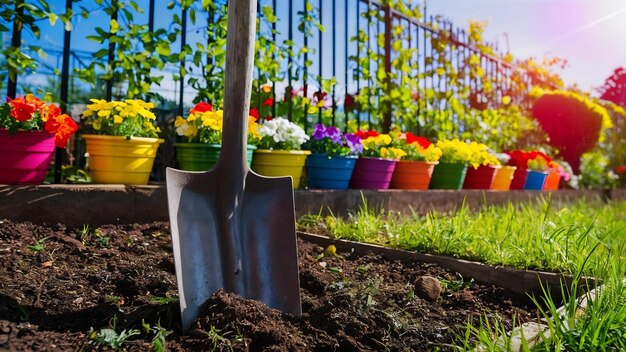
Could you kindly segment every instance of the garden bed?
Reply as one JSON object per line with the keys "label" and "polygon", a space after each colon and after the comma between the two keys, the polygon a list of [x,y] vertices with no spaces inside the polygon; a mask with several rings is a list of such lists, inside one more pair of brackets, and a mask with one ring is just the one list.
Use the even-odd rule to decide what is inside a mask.
{"label": "garden bed", "polygon": [[[325,248],[309,242],[298,241],[303,316],[298,318],[282,314],[256,302],[245,300],[238,296],[221,292],[210,299],[204,312],[186,336],[179,331],[179,311],[169,226],[166,222],[129,225],[104,225],[97,228],[67,228],[60,224],[49,227],[3,220],[0,227],[0,350],[87,350],[99,348],[95,340],[114,342],[121,332],[136,329],[139,334],[129,338],[122,346],[126,350],[140,351],[153,349],[160,337],[165,337],[167,349],[177,351],[208,350],[215,348],[289,350],[431,350],[437,347],[449,349],[465,331],[468,321],[477,324],[481,317],[502,318],[509,329],[515,314],[516,324],[533,320],[538,314],[525,295],[491,285],[478,284],[435,265],[408,259],[389,260],[379,255],[339,250],[340,257],[318,258]],[[442,287],[440,295],[428,288],[431,281],[424,276],[437,278]],[[115,324],[116,336],[109,330]]]}

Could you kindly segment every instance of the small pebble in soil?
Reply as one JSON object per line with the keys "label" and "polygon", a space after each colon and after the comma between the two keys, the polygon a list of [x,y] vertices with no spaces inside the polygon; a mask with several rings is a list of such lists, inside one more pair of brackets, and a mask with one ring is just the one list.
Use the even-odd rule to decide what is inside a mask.
{"label": "small pebble in soil", "polygon": [[431,276],[426,275],[418,278],[415,283],[416,291],[418,295],[422,298],[431,302],[435,302],[439,299],[441,292],[441,285],[440,281],[436,278]]}

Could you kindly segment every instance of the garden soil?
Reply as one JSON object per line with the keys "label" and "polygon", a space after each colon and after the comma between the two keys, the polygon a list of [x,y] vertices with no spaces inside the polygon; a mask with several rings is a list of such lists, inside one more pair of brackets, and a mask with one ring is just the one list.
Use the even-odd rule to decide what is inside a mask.
{"label": "garden soil", "polygon": [[60,224],[49,227],[3,220],[0,224],[0,351],[71,351],[119,349],[129,351],[207,351],[216,350],[239,351],[415,351],[452,350],[464,333],[468,322],[478,323],[481,318],[502,318],[509,329],[515,316],[516,324],[536,319],[537,312],[526,297],[492,286],[479,285],[434,265],[415,262],[385,260],[377,255],[359,256],[350,252],[323,255],[325,248],[299,240],[298,249],[303,316],[290,316],[230,293],[217,292],[206,302],[200,315],[187,334],[181,334],[175,272],[168,223],[101,226],[97,228],[67,228]]}

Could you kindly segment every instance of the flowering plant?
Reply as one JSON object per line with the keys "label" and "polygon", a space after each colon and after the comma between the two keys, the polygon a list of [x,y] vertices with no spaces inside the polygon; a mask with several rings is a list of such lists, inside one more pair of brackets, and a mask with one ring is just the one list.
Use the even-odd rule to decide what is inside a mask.
{"label": "flowering plant", "polygon": [[472,153],[472,158],[469,163],[475,169],[482,165],[485,166],[497,166],[501,165],[495,153],[493,153],[485,144],[474,142],[469,143],[469,147]]}
{"label": "flowering plant", "polygon": [[457,139],[449,140],[442,139],[436,142],[436,146],[442,150],[442,154],[439,161],[443,163],[456,163],[467,164],[473,161],[473,153],[472,149],[469,144],[464,142]]}
{"label": "flowering plant", "polygon": [[433,162],[438,161],[442,154],[441,149],[437,147],[425,138],[423,137],[416,136],[410,132],[397,134],[393,141],[393,145],[407,153],[401,158],[404,160]]}
{"label": "flowering plant", "polygon": [[[180,136],[186,137],[187,141],[190,143],[222,144],[223,120],[223,110],[219,110],[213,111],[212,107],[209,103],[201,102],[195,105],[190,111],[189,117],[185,118],[177,116],[175,123],[176,133]],[[248,120],[248,143],[255,144],[261,137],[259,133],[255,117],[249,115]]]}
{"label": "flowering plant", "polygon": [[545,154],[539,151],[531,151],[515,150],[507,153],[511,158],[508,164],[523,170],[528,169],[540,171],[548,171],[550,167],[549,168],[549,163],[553,160]]}
{"label": "flowering plant", "polygon": [[374,130],[365,131],[359,130],[355,134],[361,138],[361,142],[363,146],[363,156],[370,157],[377,157],[387,159],[393,159],[397,160],[406,155],[406,152],[399,148],[391,146],[392,140],[391,136],[387,134],[380,134]]}
{"label": "flowering plant", "polygon": [[354,134],[344,134],[336,126],[326,126],[323,124],[317,124],[308,145],[309,149],[314,153],[325,154],[329,157],[336,156],[356,155],[362,152],[363,148],[360,138]]}
{"label": "flowering plant", "polygon": [[291,150],[301,150],[302,144],[309,140],[309,137],[300,126],[282,117],[278,117],[273,119],[264,121],[259,128],[261,139],[257,145],[258,149]]}
{"label": "flowering plant", "polygon": [[82,116],[86,125],[91,133],[102,135],[122,136],[128,138],[133,137],[158,137],[160,129],[154,125],[156,117],[150,109],[154,108],[154,104],[140,100],[135,100],[115,101],[108,102],[102,99],[90,99],[91,103],[87,105],[87,110],[84,111]]}
{"label": "flowering plant", "polygon": [[63,114],[60,108],[54,104],[47,104],[29,93],[24,97],[18,97],[14,99],[7,98],[7,102],[0,105],[0,128],[6,128],[9,134],[15,133],[18,131],[35,131],[44,130],[50,134],[54,134],[56,146],[62,148],[66,147],[68,139],[78,130],[78,126],[67,114]]}

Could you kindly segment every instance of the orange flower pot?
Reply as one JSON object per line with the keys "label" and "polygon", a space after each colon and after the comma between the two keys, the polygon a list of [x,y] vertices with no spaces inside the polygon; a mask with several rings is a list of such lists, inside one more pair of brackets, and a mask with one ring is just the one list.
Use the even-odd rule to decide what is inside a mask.
{"label": "orange flower pot", "polygon": [[559,188],[560,181],[561,177],[559,173],[556,171],[550,171],[547,176],[546,180],[544,184],[543,190],[558,190]]}
{"label": "orange flower pot", "polygon": [[491,189],[493,190],[506,191],[510,190],[511,183],[513,179],[515,172],[517,168],[514,166],[504,166],[497,170],[495,177],[493,181]]}
{"label": "orange flower pot", "polygon": [[390,185],[390,188],[395,189],[404,189],[427,190],[431,179],[434,168],[438,162],[412,161],[404,160],[399,160],[396,164]]}

